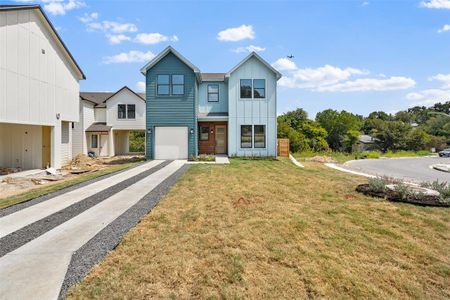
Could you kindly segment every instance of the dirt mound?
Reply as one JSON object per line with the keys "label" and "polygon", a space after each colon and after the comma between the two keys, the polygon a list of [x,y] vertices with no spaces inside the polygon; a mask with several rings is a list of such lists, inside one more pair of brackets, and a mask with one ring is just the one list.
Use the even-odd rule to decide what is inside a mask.
{"label": "dirt mound", "polygon": [[308,161],[323,163],[336,163],[336,162],[332,157],[324,156],[313,156],[315,157],[307,158],[305,159]]}
{"label": "dirt mound", "polygon": [[93,158],[83,154],[79,154],[74,158],[66,165],[62,169],[69,170],[89,170],[98,169],[99,165],[103,164],[102,163],[102,162],[95,158]]}

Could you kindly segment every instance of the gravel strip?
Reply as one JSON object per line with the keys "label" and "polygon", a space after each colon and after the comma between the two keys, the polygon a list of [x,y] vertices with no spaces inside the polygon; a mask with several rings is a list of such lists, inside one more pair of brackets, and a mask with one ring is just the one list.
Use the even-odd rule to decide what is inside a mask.
{"label": "gravel strip", "polygon": [[85,277],[94,265],[98,263],[112,250],[118,245],[123,235],[124,235],[139,222],[141,218],[152,210],[163,196],[164,196],[182,175],[189,169],[190,165],[185,165],[165,180],[133,206],[106,227],[73,254],[67,273],[60,292],[59,299],[63,299],[71,286],[75,285]]}
{"label": "gravel strip", "polygon": [[85,181],[57,191],[52,192],[48,194],[23,202],[1,209],[0,210],[0,217],[3,217],[33,205],[43,202],[52,198],[63,194],[77,189],[91,184],[96,182],[124,172],[141,165],[141,163],[136,165],[119,171],[104,175]]}
{"label": "gravel strip", "polygon": [[70,206],[33,223],[18,230],[0,239],[0,257],[1,257],[56,227],[57,226],[78,215],[88,209],[137,182],[168,165],[172,161],[166,161],[148,170],[138,174],[121,182],[82,200]]}

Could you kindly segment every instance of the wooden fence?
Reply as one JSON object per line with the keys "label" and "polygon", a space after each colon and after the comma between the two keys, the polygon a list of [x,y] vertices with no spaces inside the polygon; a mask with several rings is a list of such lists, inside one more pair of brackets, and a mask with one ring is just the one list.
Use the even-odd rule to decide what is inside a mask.
{"label": "wooden fence", "polygon": [[278,146],[277,147],[278,151],[277,155],[280,156],[285,157],[289,157],[289,139],[278,139],[277,142]]}

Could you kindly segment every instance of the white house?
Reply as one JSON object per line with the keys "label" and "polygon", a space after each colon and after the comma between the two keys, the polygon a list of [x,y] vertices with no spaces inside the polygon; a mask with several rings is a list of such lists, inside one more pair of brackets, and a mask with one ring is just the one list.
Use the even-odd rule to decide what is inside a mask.
{"label": "white house", "polygon": [[72,158],[72,143],[71,124],[79,121],[79,81],[85,79],[85,76],[46,15],[38,5],[0,5],[0,167],[20,167],[24,169],[42,168],[48,166],[52,166],[58,168],[64,163]]}
{"label": "white house", "polygon": [[79,108],[80,114],[80,122],[74,124],[73,131],[73,155],[92,152],[97,156],[110,156],[126,154],[130,153],[129,148],[129,137],[130,131],[140,131],[145,132],[145,95],[136,93],[126,86],[114,93],[108,92],[81,92]]}

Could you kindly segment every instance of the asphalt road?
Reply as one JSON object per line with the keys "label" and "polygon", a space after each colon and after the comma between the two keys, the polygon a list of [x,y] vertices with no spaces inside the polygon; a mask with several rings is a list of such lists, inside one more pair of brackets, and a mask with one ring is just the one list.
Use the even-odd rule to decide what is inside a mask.
{"label": "asphalt road", "polygon": [[428,157],[421,158],[404,158],[382,159],[370,159],[349,161],[344,164],[346,168],[357,171],[374,175],[394,177],[414,182],[419,182],[439,180],[440,182],[445,181],[450,183],[450,173],[435,170],[430,168],[430,165],[437,164],[450,164],[450,158]]}

